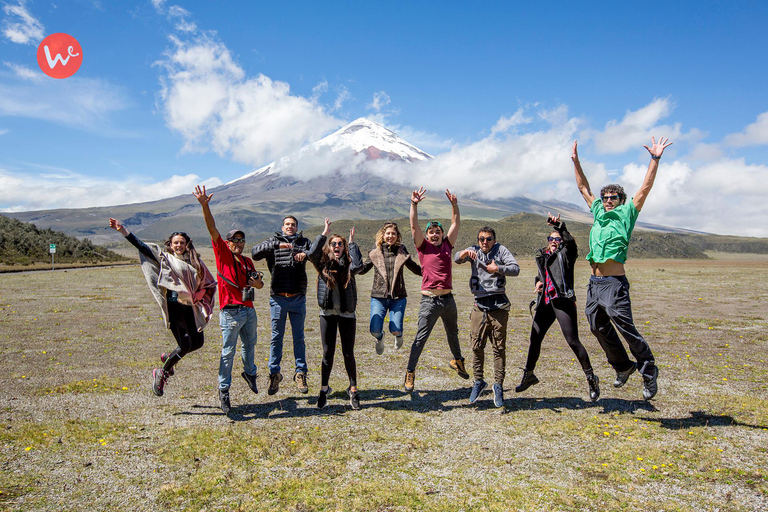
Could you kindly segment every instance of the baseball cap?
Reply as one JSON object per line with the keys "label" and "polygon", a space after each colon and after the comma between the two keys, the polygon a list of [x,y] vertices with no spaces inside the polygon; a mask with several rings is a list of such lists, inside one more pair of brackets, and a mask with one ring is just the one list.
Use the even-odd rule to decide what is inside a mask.
{"label": "baseball cap", "polygon": [[235,237],[238,233],[241,234],[242,238],[245,238],[245,233],[241,230],[236,229],[228,232],[227,235],[226,240],[230,240]]}

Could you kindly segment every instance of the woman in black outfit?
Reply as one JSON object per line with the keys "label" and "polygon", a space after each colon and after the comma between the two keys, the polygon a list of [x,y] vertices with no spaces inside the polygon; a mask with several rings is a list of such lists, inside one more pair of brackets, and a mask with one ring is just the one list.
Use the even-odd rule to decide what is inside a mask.
{"label": "woman in black outfit", "polygon": [[356,318],[355,314],[357,299],[355,276],[362,267],[362,257],[358,246],[353,242],[355,227],[350,230],[349,245],[344,237],[334,234],[328,239],[331,222],[326,217],[324,232],[315,239],[308,257],[318,271],[317,298],[320,309],[320,326],[323,355],[321,370],[321,387],[317,404],[318,408],[323,408],[327,403],[327,398],[332,391],[328,384],[336,348],[336,336],[338,331],[340,337],[343,357],[350,384],[348,392],[352,409],[360,409],[359,395],[356,380],[357,374],[354,350],[356,327]]}
{"label": "woman in black outfit", "polygon": [[540,382],[533,372],[540,354],[542,341],[550,326],[557,320],[566,340],[578,359],[587,378],[591,400],[596,401],[600,394],[598,378],[593,372],[588,354],[579,339],[576,304],[574,289],[574,265],[578,256],[577,246],[573,237],[568,231],[559,214],[555,218],[549,213],[547,223],[553,226],[553,231],[548,238],[548,245],[539,251],[536,261],[538,273],[535,279],[535,290],[538,294],[530,337],[530,345],[526,364],[521,382],[514,390],[519,393]]}
{"label": "woman in black outfit", "polygon": [[160,357],[163,367],[154,369],[152,373],[152,387],[154,395],[163,396],[166,380],[174,373],[174,367],[185,355],[202,347],[204,343],[203,330],[212,315],[213,298],[216,288],[216,282],[196,251],[189,236],[182,232],[174,232],[165,241],[162,247],[155,244],[148,244],[143,242],[130,232],[116,219],[110,218],[110,227],[121,233],[127,240],[139,250],[142,270],[152,293],[160,308],[167,328],[171,330],[178,345],[171,353],[162,353]]}

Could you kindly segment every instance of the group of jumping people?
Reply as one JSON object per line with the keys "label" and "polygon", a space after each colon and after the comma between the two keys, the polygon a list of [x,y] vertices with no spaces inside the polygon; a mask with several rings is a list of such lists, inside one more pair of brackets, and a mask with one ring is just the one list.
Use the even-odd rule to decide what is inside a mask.
{"label": "group of jumping people", "polygon": [[[459,340],[457,305],[453,296],[452,264],[471,263],[470,289],[475,301],[469,316],[473,384],[468,401],[473,404],[489,386],[484,379],[485,346],[490,339],[494,363],[493,403],[502,408],[506,360],[506,339],[510,302],[505,289],[506,277],[519,275],[520,267],[509,249],[497,242],[495,230],[487,225],[478,231],[477,243],[453,254],[461,222],[457,196],[446,189],[445,194],[452,207],[451,224],[447,231],[439,221],[430,221],[423,231],[419,223],[418,206],[427,194],[423,187],[411,193],[410,228],[419,263],[414,261],[404,245],[397,223],[386,222],[376,235],[375,245],[364,261],[352,227],[348,238],[331,232],[331,221],[326,217],[323,232],[311,241],[301,235],[295,216],[285,216],[280,231],[252,248],[251,257],[244,255],[245,233],[236,228],[221,237],[209,205],[213,194],[198,186],[195,191],[212,244],[216,263],[216,277],[205,267],[187,233],[173,232],[161,246],[143,242],[112,217],[109,224],[139,250],[142,271],[178,346],[160,355],[162,366],[152,370],[152,391],[160,397],[178,362],[187,354],[204,346],[203,330],[211,318],[217,284],[222,342],[218,379],[218,398],[223,412],[231,411],[230,390],[238,336],[241,342],[242,376],[253,393],[258,392],[255,352],[258,319],[253,305],[256,290],[264,288],[263,274],[255,269],[253,260],[265,260],[270,274],[270,305],[271,335],[267,394],[276,395],[283,378],[281,365],[286,322],[290,320],[295,361],[293,380],[299,393],[308,394],[305,335],[307,260],[317,269],[317,298],[322,349],[321,382],[316,407],[325,408],[332,391],[329,385],[338,336],[349,382],[347,393],[351,409],[360,409],[355,354],[357,294],[356,276],[374,270],[370,304],[370,330],[377,355],[385,351],[384,321],[388,317],[395,350],[402,347],[407,296],[404,275],[405,268],[422,278],[417,330],[410,349],[403,385],[406,392],[414,392],[417,363],[437,320],[441,318],[452,357],[448,364],[462,379],[469,379]],[[636,370],[643,379],[643,396],[647,401],[656,395],[658,370],[650,347],[634,325],[624,264],[635,222],[652,187],[663,151],[671,144],[668,139],[652,140],[649,166],[639,191],[628,201],[623,188],[615,184],[604,186],[596,198],[583,172],[575,141],[571,153],[577,186],[594,216],[586,258],[591,266],[585,312],[592,331],[617,375],[612,386],[622,387]],[[544,336],[555,320],[583,369],[592,402],[600,397],[599,377],[594,373],[588,353],[579,339],[574,274],[578,253],[576,242],[559,216],[547,215],[552,231],[536,257],[535,300],[531,305],[533,317],[528,354],[520,384],[514,390],[519,393],[540,382],[534,373]],[[625,339],[635,360],[630,358],[617,333]]]}

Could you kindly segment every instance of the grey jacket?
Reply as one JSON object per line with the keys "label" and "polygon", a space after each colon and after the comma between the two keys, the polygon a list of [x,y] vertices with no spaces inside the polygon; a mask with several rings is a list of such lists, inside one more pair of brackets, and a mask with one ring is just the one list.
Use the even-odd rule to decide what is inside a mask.
{"label": "grey jacket", "polygon": [[[478,245],[472,245],[466,249],[473,250],[477,253],[477,259],[472,261],[469,257],[461,258],[462,251],[457,251],[454,258],[455,263],[460,264],[470,260],[472,273],[470,280],[470,289],[477,299],[497,294],[505,294],[506,276],[519,276],[520,268],[511,252],[503,245],[496,243],[486,255]],[[489,273],[486,267],[493,260],[499,267],[497,273]]]}

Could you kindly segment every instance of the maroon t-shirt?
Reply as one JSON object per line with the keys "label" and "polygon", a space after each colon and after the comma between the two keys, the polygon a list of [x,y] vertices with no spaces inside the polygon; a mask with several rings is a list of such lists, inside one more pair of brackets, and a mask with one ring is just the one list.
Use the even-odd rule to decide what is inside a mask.
{"label": "maroon t-shirt", "polygon": [[218,276],[217,277],[219,293],[219,308],[229,305],[244,305],[248,307],[253,307],[252,301],[243,302],[241,289],[247,285],[247,270],[255,269],[253,263],[247,256],[240,255],[240,262],[236,261],[234,255],[227,244],[225,240],[219,237],[217,244],[212,242],[216,263],[217,271],[232,282],[237,284],[239,288],[234,287]]}
{"label": "maroon t-shirt", "polygon": [[440,247],[436,246],[424,239],[423,243],[416,249],[422,269],[422,290],[448,289],[452,289],[452,261],[451,254],[453,246],[445,237]]}

